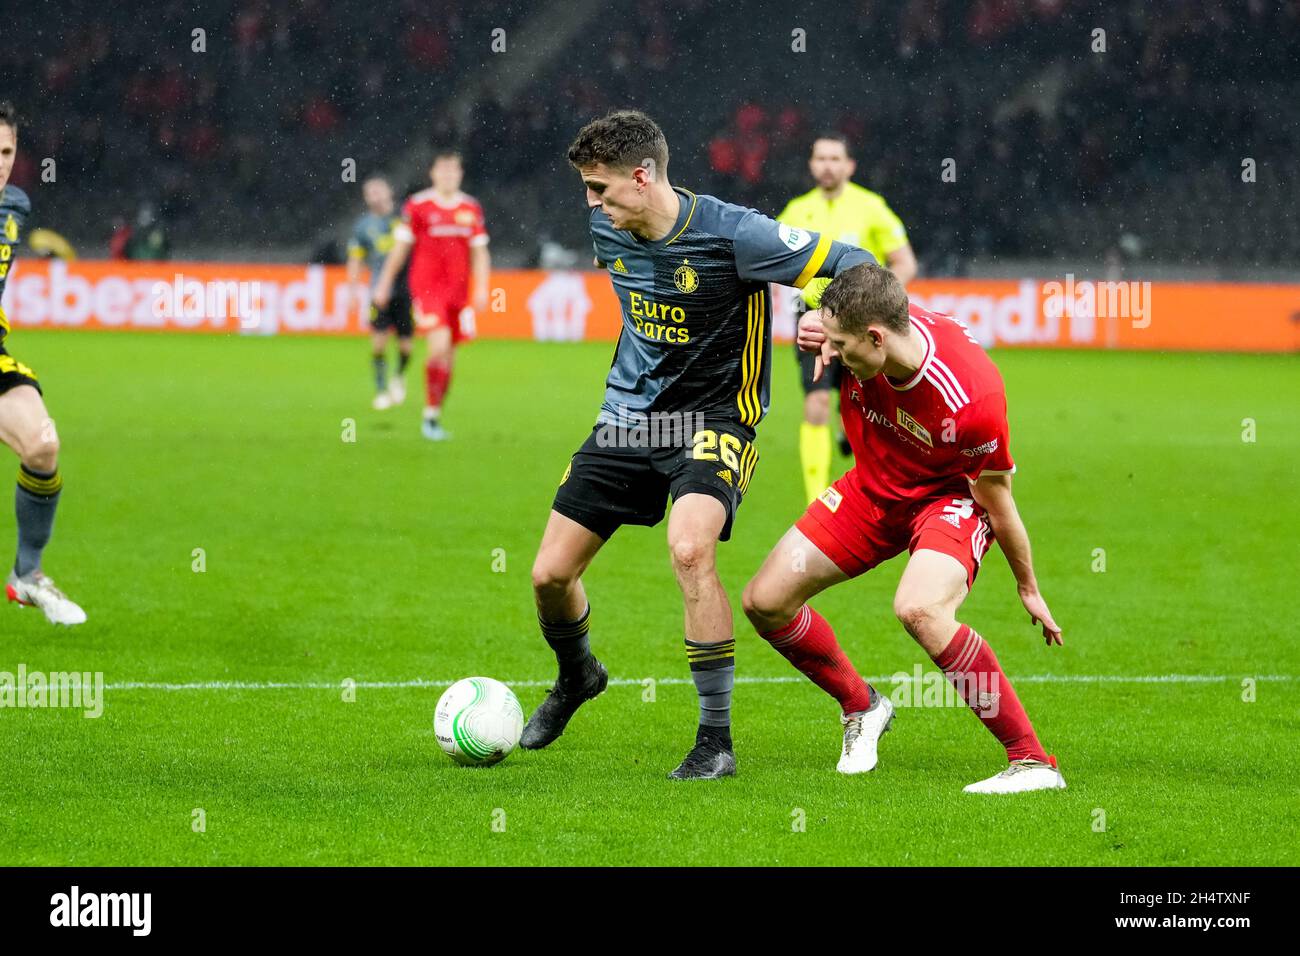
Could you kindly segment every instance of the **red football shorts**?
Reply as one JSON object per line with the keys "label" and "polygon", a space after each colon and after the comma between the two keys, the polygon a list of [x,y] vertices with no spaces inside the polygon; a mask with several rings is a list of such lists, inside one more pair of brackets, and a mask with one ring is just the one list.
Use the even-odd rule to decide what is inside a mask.
{"label": "red football shorts", "polygon": [[472,337],[469,331],[463,327],[461,315],[465,307],[463,296],[453,297],[444,292],[434,289],[422,289],[412,288],[411,292],[416,330],[426,334],[438,328],[445,327],[450,328],[453,343],[457,343]]}
{"label": "red football shorts", "polygon": [[903,552],[929,549],[953,556],[966,569],[968,587],[973,585],[981,560],[995,539],[984,510],[969,497],[944,496],[893,505],[887,509],[879,507],[858,488],[851,472],[834,482],[797,521],[795,526],[844,572],[852,578]]}

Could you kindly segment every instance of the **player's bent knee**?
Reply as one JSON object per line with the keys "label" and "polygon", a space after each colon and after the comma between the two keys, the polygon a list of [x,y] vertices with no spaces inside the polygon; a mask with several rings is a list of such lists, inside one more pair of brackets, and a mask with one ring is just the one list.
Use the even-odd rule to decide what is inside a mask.
{"label": "player's bent knee", "polygon": [[759,576],[747,583],[742,595],[742,607],[747,618],[760,634],[782,627],[791,620],[798,611],[799,605],[793,595],[784,594],[776,587],[767,583]]}
{"label": "player's bent knee", "polygon": [[914,601],[896,600],[894,606],[894,614],[906,630],[914,637],[919,639],[928,636],[933,629],[947,614],[942,608]]}
{"label": "player's bent knee", "polygon": [[805,421],[813,425],[824,425],[828,423],[830,415],[830,394],[828,390],[820,390],[809,393],[805,399]]}
{"label": "player's bent knee", "polygon": [[32,470],[44,473],[53,472],[57,467],[60,444],[58,439],[52,430],[40,429],[25,436],[20,453],[20,459],[23,465]]}
{"label": "player's bent knee", "polygon": [[535,594],[544,597],[554,597],[566,594],[579,577],[574,569],[566,567],[559,562],[539,556],[532,569],[532,581]]}
{"label": "player's bent knee", "polygon": [[680,574],[708,573],[714,566],[714,546],[712,541],[706,541],[699,538],[685,536],[670,542],[670,549],[674,570]]}

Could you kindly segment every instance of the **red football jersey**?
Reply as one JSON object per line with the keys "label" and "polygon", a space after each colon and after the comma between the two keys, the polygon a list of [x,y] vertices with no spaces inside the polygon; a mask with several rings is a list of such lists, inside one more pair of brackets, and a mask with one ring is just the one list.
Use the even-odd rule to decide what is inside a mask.
{"label": "red football jersey", "polygon": [[467,299],[470,277],[470,246],[486,245],[489,240],[480,203],[461,191],[449,202],[441,200],[431,188],[414,194],[405,201],[402,210],[403,227],[397,230],[396,237],[413,243],[410,261],[409,282],[412,292],[441,292],[451,300],[463,302]]}
{"label": "red football jersey", "polygon": [[1004,384],[995,364],[966,328],[948,316],[909,306],[912,325],[927,346],[921,367],[907,381],[893,381],[882,372],[863,383],[845,368],[841,384],[841,415],[856,460],[851,476],[867,496],[884,508],[941,495],[970,496],[967,481],[989,473],[1012,473],[1016,470],[1008,448],[1009,435]]}

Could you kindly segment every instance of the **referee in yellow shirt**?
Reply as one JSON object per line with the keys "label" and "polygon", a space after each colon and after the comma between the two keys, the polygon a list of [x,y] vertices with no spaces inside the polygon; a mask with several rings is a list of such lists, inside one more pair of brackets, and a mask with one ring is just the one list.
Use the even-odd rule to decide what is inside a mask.
{"label": "referee in yellow shirt", "polygon": [[[891,269],[904,285],[916,276],[917,264],[904,227],[881,196],[850,181],[856,167],[847,139],[836,132],[819,136],[812,145],[809,168],[817,187],[791,200],[777,218],[783,224],[821,233],[835,240],[856,245],[870,252],[877,261]],[[815,356],[797,351],[805,397],[800,449],[806,496],[811,503],[829,485],[832,456],[832,442],[830,426],[831,388],[838,388],[841,365],[836,359],[817,383],[812,381]],[[805,287],[795,307],[799,313],[816,307],[829,280],[814,280]]]}

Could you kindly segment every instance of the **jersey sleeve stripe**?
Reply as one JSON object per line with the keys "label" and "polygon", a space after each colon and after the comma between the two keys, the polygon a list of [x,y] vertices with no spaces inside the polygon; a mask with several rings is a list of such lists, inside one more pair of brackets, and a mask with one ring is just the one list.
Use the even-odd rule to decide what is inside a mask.
{"label": "jersey sleeve stripe", "polygon": [[754,335],[754,298],[751,294],[746,303],[746,319],[747,323],[746,338],[742,352],[742,378],[737,397],[737,403],[742,423],[750,425],[750,410],[748,404],[749,383],[753,373],[753,368],[751,358]]}
{"label": "jersey sleeve stripe", "polygon": [[748,398],[747,403],[750,410],[750,417],[744,423],[753,426],[757,425],[761,414],[761,404],[759,396],[759,383],[761,379],[765,312],[762,292],[756,292],[750,298],[750,306],[753,316],[753,321],[750,327],[750,335],[746,343],[746,349],[749,354]]}
{"label": "jersey sleeve stripe", "polygon": [[768,301],[768,294],[765,288],[756,294],[756,307],[758,315],[758,332],[756,337],[755,354],[755,363],[756,371],[754,376],[753,395],[755,414],[754,424],[757,425],[763,413],[761,397],[761,384],[763,380],[763,364],[764,348],[766,340],[766,313]]}
{"label": "jersey sleeve stripe", "polygon": [[829,252],[832,240],[828,234],[822,232],[812,254],[794,282],[795,286],[801,289],[816,275],[825,261]]}

